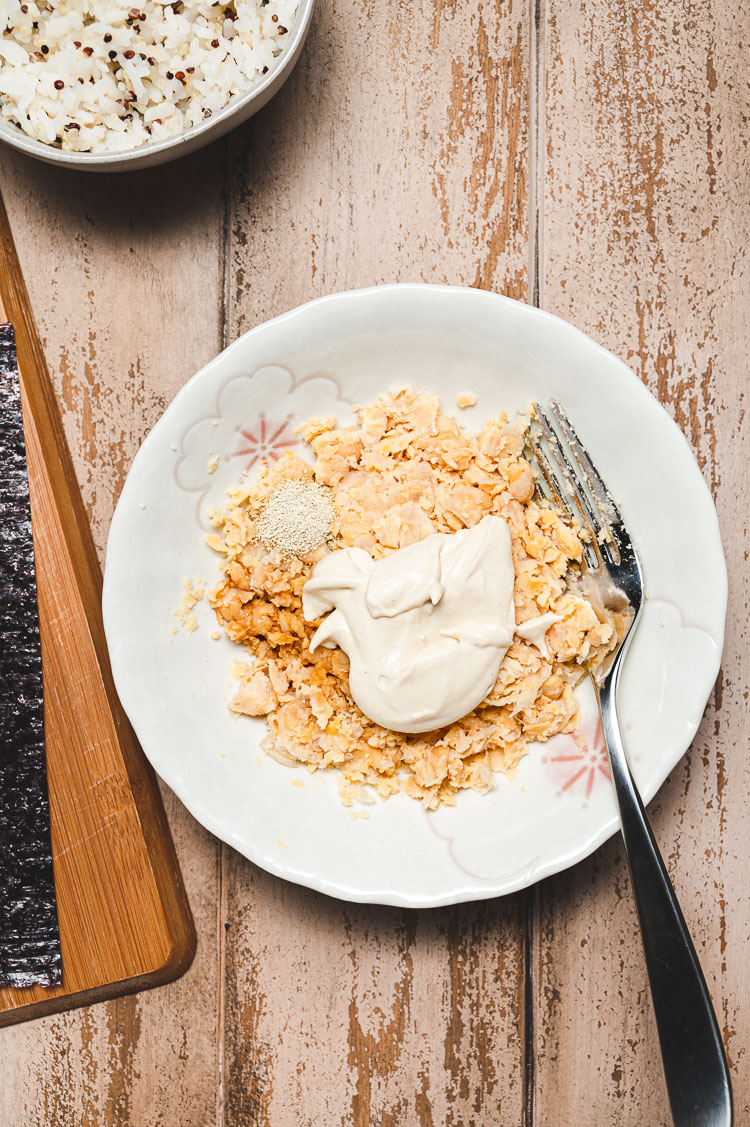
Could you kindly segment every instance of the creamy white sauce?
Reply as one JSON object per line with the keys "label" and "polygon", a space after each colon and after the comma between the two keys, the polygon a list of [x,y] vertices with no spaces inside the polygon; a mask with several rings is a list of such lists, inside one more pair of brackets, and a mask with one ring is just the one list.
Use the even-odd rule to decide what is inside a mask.
{"label": "creamy white sauce", "polygon": [[515,627],[515,633],[520,637],[530,642],[537,647],[545,659],[550,655],[546,642],[546,633],[549,628],[562,620],[561,616],[548,612]]}
{"label": "creamy white sauce", "polygon": [[[393,730],[410,733],[428,731],[450,724],[475,708],[493,688],[502,661],[516,631],[513,597],[514,573],[509,529],[504,519],[489,515],[473,528],[448,535],[433,535],[375,562],[363,549],[349,548],[332,552],[318,562],[303,590],[303,612],[308,622],[330,612],[312,638],[310,648],[339,646],[350,657],[350,694],[364,714],[375,722]],[[547,614],[520,627],[536,646],[557,616]]]}

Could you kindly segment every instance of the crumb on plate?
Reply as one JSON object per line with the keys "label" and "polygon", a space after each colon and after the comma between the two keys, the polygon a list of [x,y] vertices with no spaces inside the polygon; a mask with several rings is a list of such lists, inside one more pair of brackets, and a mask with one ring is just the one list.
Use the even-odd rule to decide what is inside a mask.
{"label": "crumb on plate", "polygon": [[205,594],[205,585],[200,581],[194,582],[186,576],[183,580],[183,592],[180,602],[174,609],[174,615],[184,630],[189,634],[194,632],[199,626],[197,618],[190,613],[203,598]]}

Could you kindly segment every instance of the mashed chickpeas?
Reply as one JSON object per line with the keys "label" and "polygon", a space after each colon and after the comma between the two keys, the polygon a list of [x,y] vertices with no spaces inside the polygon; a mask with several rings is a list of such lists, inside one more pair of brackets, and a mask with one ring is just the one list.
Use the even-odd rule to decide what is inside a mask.
{"label": "mashed chickpeas", "polygon": [[[227,508],[213,517],[217,531],[208,541],[221,556],[222,580],[209,598],[226,635],[249,651],[249,663],[242,666],[230,707],[235,713],[265,717],[268,728],[265,749],[283,762],[339,770],[342,800],[367,799],[369,785],[383,798],[400,790],[432,807],[453,803],[459,789],[490,790],[494,771],[508,771],[520,761],[529,743],[574,730],[579,719],[574,687],[613,648],[625,625],[613,616],[600,617],[576,585],[583,550],[578,532],[560,513],[535,499],[533,474],[522,455],[523,429],[501,416],[475,434],[465,433],[451,416],[441,413],[438,398],[401,388],[358,410],[357,427],[337,428],[334,419],[312,419],[299,430],[317,457],[313,468],[289,453],[271,468],[264,466],[255,482],[232,491]],[[304,622],[300,596],[314,564],[328,550],[325,546],[298,559],[260,545],[255,527],[265,501],[283,480],[313,480],[331,489],[335,511],[332,547],[361,547],[376,559],[434,533],[448,533],[472,526],[489,513],[503,517],[510,527],[515,573],[514,598],[517,624],[551,611],[562,619],[546,632],[548,656],[516,637],[502,664],[494,688],[473,712],[443,730],[410,736],[377,726],[359,711],[348,692],[348,659],[339,649],[309,652],[309,642],[318,624]]]}

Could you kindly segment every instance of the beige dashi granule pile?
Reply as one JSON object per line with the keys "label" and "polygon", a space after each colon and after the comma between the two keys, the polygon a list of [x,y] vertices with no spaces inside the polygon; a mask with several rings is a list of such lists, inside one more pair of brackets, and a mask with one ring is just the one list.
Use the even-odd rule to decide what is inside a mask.
{"label": "beige dashi granule pile", "polygon": [[284,554],[300,556],[312,552],[331,539],[335,513],[330,490],[313,481],[286,480],[266,500],[256,522],[256,534],[262,545],[269,549],[277,549]]}
{"label": "beige dashi granule pile", "polygon": [[[577,585],[582,548],[579,532],[562,514],[535,499],[533,474],[522,455],[522,427],[501,416],[475,434],[464,433],[452,416],[441,413],[438,398],[401,389],[359,409],[357,427],[337,428],[334,419],[310,420],[300,431],[317,458],[313,468],[289,453],[272,468],[263,466],[256,481],[231,492],[227,509],[213,517],[217,531],[208,540],[221,556],[222,580],[209,598],[228,637],[246,648],[248,658],[230,706],[235,713],[265,717],[269,734],[263,746],[284,763],[339,769],[343,801],[368,797],[367,784],[384,798],[400,789],[433,807],[453,802],[459,789],[490,790],[494,772],[515,767],[529,743],[576,729],[579,717],[573,686],[612,649],[624,628],[624,618],[596,611]],[[323,545],[299,557],[264,545],[260,529],[271,498],[283,496],[288,481],[296,488],[324,487],[334,507],[331,547],[358,546],[378,558],[427,536],[473,526],[488,513],[503,517],[510,527],[516,576],[514,592],[517,623],[553,610],[562,619],[547,631],[548,656],[516,637],[504,660],[493,690],[472,713],[442,730],[409,736],[379,727],[361,713],[348,694],[348,659],[338,648],[309,652],[309,641],[318,624],[303,621],[301,592],[315,562],[329,549]]]}

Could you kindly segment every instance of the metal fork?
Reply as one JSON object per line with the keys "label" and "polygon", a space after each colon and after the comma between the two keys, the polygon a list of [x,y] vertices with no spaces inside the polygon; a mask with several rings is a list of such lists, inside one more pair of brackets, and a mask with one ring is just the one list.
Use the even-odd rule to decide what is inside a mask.
{"label": "metal fork", "polygon": [[533,469],[539,494],[579,522],[589,535],[584,544],[583,588],[595,606],[625,612],[630,620],[623,638],[603,666],[592,673],[619,811],[622,832],[640,924],[670,1106],[675,1127],[730,1127],[732,1120],[732,1095],[725,1053],[706,983],[689,933],[629,767],[617,715],[618,678],[644,602],[644,584],[639,558],[617,505],[559,403],[551,401],[546,412],[537,405],[526,438],[526,452]]}

